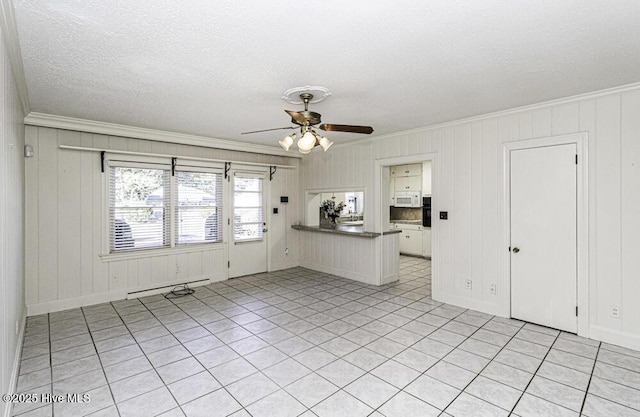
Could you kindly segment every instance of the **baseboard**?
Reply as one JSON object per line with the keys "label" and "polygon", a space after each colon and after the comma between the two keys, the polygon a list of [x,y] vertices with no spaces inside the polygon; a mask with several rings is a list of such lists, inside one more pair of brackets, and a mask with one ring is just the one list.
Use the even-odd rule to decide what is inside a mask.
{"label": "baseboard", "polygon": [[286,269],[294,268],[300,265],[299,260],[297,259],[292,259],[285,262],[276,262],[272,263],[270,267],[269,272],[278,271]]}
{"label": "baseboard", "polygon": [[395,273],[384,276],[383,276],[382,280],[381,285],[384,285],[389,283],[398,281],[399,279],[399,275],[398,273]]}
{"label": "baseboard", "polygon": [[[22,351],[24,336],[26,328],[27,310],[25,306],[22,316],[21,324],[17,338],[17,342],[13,365],[8,387],[8,393],[15,393],[16,391]],[[9,403],[4,403],[5,407],[3,415],[5,417],[11,417],[13,405],[10,401]]]}
{"label": "baseboard", "polygon": [[593,325],[589,327],[589,338],[635,350],[640,350],[640,336],[620,331]]}
{"label": "baseboard", "polygon": [[56,300],[40,303],[27,305],[27,315],[32,316],[66,310],[81,307],[104,303],[119,300],[126,299],[127,295],[127,290],[120,290],[111,292],[96,294],[60,300]]}
{"label": "baseboard", "polygon": [[450,294],[434,293],[432,296],[433,300],[453,305],[464,308],[471,309],[488,314],[502,316],[499,305],[471,299],[452,295]]}
{"label": "baseboard", "polygon": [[173,284],[166,286],[145,290],[142,290],[128,293],[126,299],[133,299],[145,297],[154,295],[167,293],[177,286],[188,284],[189,287],[196,287],[208,285],[213,282],[209,279],[204,279],[202,280],[198,280],[193,282],[189,282],[177,284]]}
{"label": "baseboard", "polygon": [[335,275],[341,277],[350,279],[368,284],[375,285],[381,285],[376,281],[374,276],[358,273],[359,272],[350,271],[311,262],[301,261],[300,266],[310,269],[318,271]]}
{"label": "baseboard", "polygon": [[[227,279],[223,277],[193,277],[186,281],[180,281],[168,284],[164,283],[159,287],[155,287],[151,289],[144,287],[114,291],[60,300],[56,300],[40,303],[27,305],[27,315],[32,316],[76,308],[105,303],[130,298],[137,298],[145,296],[168,292],[175,286],[186,284],[193,286],[207,285],[219,281]],[[135,296],[131,296],[131,294],[139,294]]]}

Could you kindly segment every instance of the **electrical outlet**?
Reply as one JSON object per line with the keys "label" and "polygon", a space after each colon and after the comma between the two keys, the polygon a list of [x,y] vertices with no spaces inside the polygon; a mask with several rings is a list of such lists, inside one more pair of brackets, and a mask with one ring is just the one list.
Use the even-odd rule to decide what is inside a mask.
{"label": "electrical outlet", "polygon": [[620,311],[619,307],[612,307],[611,314],[612,317],[615,318],[620,318]]}
{"label": "electrical outlet", "polygon": [[178,264],[176,264],[176,274],[180,273],[180,265]]}
{"label": "electrical outlet", "polygon": [[496,295],[496,284],[491,284],[489,288],[489,293],[493,295]]}
{"label": "electrical outlet", "polygon": [[466,281],[465,279],[465,289],[469,289],[468,290],[472,289],[472,280],[467,279]]}
{"label": "electrical outlet", "polygon": [[289,253],[289,249],[287,248],[285,248],[285,255],[288,255]]}
{"label": "electrical outlet", "polygon": [[17,321],[15,321],[15,334],[17,335],[19,332],[19,322]]}

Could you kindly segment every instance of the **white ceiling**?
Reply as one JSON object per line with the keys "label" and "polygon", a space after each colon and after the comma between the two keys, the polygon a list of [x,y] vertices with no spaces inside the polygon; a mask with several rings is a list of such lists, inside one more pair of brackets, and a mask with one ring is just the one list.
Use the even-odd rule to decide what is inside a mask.
{"label": "white ceiling", "polygon": [[[471,0],[321,1],[281,0],[277,1],[147,0],[13,0],[31,111],[274,146],[287,131],[240,136],[243,131],[289,126],[290,120],[283,109],[301,110],[280,98],[289,88],[308,85],[327,87],[333,95],[310,109],[321,113],[324,123],[373,125],[375,136],[640,81],[640,0]],[[362,138],[359,134],[329,133],[337,144]]]}

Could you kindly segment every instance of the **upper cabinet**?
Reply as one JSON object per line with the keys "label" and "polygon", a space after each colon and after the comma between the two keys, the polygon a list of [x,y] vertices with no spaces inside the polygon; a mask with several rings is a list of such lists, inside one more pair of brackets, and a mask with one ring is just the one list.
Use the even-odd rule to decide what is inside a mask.
{"label": "upper cabinet", "polygon": [[416,176],[422,176],[422,166],[421,162],[416,164],[400,165],[391,167],[391,177],[394,178]]}
{"label": "upper cabinet", "polygon": [[399,177],[395,178],[395,192],[402,191],[422,191],[422,178],[419,176],[412,176],[410,177]]}

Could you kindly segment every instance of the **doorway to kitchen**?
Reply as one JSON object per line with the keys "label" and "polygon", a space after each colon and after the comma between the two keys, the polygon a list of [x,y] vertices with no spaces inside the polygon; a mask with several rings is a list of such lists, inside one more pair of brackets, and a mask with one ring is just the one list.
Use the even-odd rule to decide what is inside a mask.
{"label": "doorway to kitchen", "polygon": [[397,247],[384,249],[390,254],[383,254],[382,258],[393,255],[399,259],[401,254],[426,258],[432,260],[432,286],[434,293],[438,285],[438,230],[436,222],[426,216],[437,211],[438,179],[438,172],[437,153],[427,153],[375,160],[375,188],[378,192],[376,199],[376,231],[383,232],[393,229],[400,230]]}
{"label": "doorway to kitchen", "polygon": [[508,255],[507,260],[509,288],[508,300],[510,317],[574,333],[580,333],[580,327],[585,328],[587,309],[587,286],[585,270],[586,254],[586,202],[584,140],[583,135],[570,135],[508,144],[504,146],[505,176],[505,208]]}

